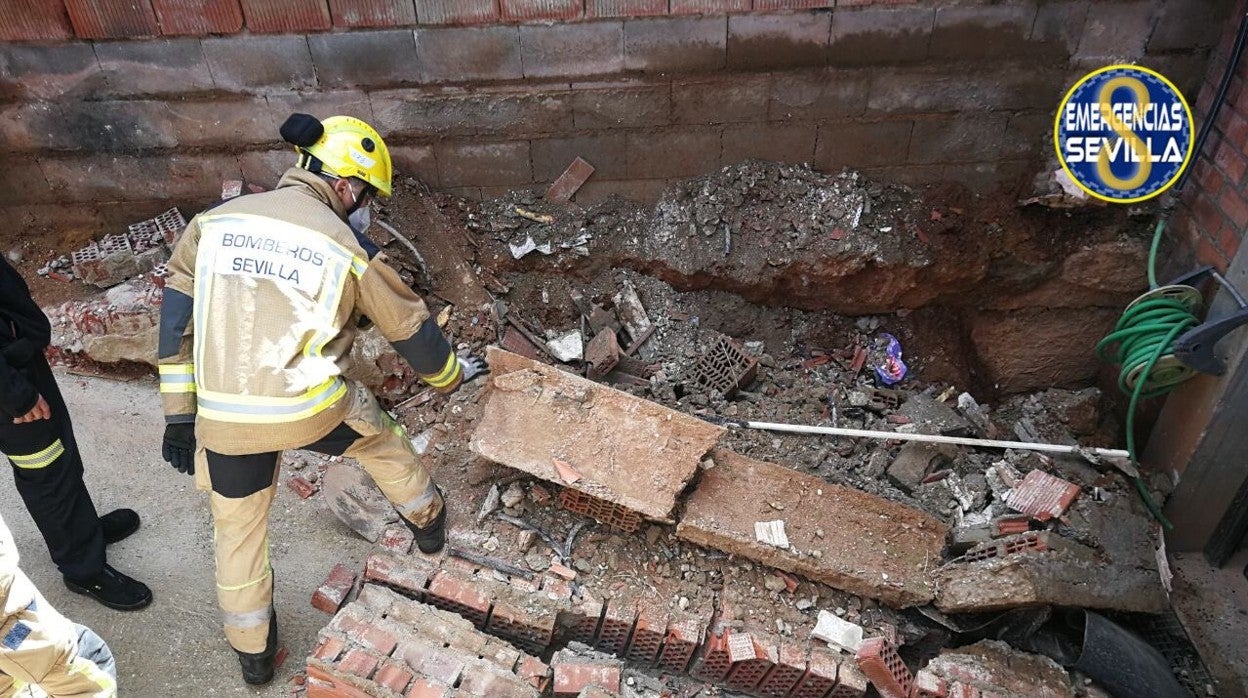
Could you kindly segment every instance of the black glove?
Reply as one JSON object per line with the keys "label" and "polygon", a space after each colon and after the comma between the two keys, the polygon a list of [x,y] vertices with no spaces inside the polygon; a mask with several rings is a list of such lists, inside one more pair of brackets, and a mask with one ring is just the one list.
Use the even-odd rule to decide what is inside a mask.
{"label": "black glove", "polygon": [[182,473],[194,475],[194,454],[196,446],[194,424],[189,423],[171,423],[166,425],[162,448],[162,456],[173,468]]}
{"label": "black glove", "polygon": [[461,368],[462,378],[462,382],[466,383],[479,376],[485,375],[490,373],[490,366],[483,357],[472,355],[457,357]]}

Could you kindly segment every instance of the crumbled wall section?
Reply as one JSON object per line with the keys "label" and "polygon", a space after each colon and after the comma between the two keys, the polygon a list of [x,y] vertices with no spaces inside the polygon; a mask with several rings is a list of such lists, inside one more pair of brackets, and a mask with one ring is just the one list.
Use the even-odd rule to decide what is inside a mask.
{"label": "crumbled wall section", "polygon": [[[483,414],[469,446],[482,457],[659,520],[670,520],[678,496],[697,471],[702,458],[716,443],[725,430],[698,419],[515,354],[491,347],[487,356],[492,369],[490,387],[483,399]],[[555,465],[556,460],[564,464],[564,473]]]}
{"label": "crumbled wall section", "polygon": [[[928,576],[941,562],[948,526],[925,513],[851,488],[841,487],[785,467],[754,460],[719,448],[711,454],[716,466],[706,471],[687,503],[677,530],[678,537],[702,546],[721,550],[898,607],[920,605],[933,599],[934,590]],[[783,520],[790,544],[787,550],[757,540],[755,523]]]}
{"label": "crumbled wall section", "polygon": [[[375,122],[392,145],[398,170],[470,197],[492,196],[511,186],[549,186],[577,156],[596,168],[574,199],[587,204],[613,193],[652,201],[669,182],[755,156],[835,171],[847,165],[882,179],[918,184],[954,180],[983,191],[1026,183],[1051,153],[1051,112],[1079,73],[1113,62],[1135,62],[1159,70],[1189,92],[1199,85],[1228,7],[1199,0],[1072,0],[1068,2],[955,5],[863,0],[734,0],[514,2],[422,0],[412,2],[315,0],[143,0],[50,0],[21,21],[0,22],[0,111],[4,111],[3,148],[22,186],[0,187],[0,203],[36,225],[52,220],[113,224],[172,199],[195,209],[214,200],[220,181],[243,179],[271,186],[291,155],[277,140],[277,124],[294,109],[353,115]],[[1221,156],[1223,172],[1235,176],[1234,159]],[[152,187],[127,186],[138,177]]]}

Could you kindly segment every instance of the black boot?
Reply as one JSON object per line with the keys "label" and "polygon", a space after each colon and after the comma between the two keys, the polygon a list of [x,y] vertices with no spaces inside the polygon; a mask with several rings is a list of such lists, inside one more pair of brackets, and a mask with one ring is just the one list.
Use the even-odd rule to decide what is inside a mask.
{"label": "black boot", "polygon": [[98,518],[103,531],[104,540],[107,546],[120,541],[137,531],[140,526],[140,517],[134,510],[125,508],[114,510]]}
{"label": "black boot", "polygon": [[441,504],[440,512],[430,524],[424,527],[419,527],[402,516],[400,518],[414,534],[415,540],[420,551],[425,554],[433,554],[439,552],[446,542],[445,527],[447,513],[445,501],[439,489],[439,500]]}
{"label": "black boot", "polygon": [[256,685],[268,684],[274,677],[276,666],[276,658],[278,651],[276,614],[271,616],[265,650],[259,653],[246,653],[235,649],[240,662],[243,678],[247,684]]}
{"label": "black boot", "polygon": [[152,600],[152,593],[146,585],[116,570],[106,563],[101,572],[91,577],[77,578],[63,577],[65,585],[73,592],[89,596],[110,608],[117,610],[136,610],[147,606]]}

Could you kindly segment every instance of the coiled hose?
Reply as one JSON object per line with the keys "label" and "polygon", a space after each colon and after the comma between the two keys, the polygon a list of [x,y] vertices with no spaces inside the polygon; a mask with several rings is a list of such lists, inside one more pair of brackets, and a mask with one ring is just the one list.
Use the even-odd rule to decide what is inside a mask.
{"label": "coiled hose", "polygon": [[[1132,303],[1120,318],[1112,332],[1097,343],[1096,352],[1099,359],[1121,365],[1118,382],[1119,389],[1130,396],[1126,420],[1126,442],[1132,463],[1138,467],[1134,422],[1139,400],[1164,395],[1195,373],[1181,365],[1173,355],[1174,342],[1183,332],[1199,324],[1191,303],[1159,292],[1155,272],[1157,249],[1167,221],[1163,219],[1157,223],[1148,259],[1148,276],[1151,290]],[[1168,530],[1174,528],[1153,500],[1141,478],[1137,474],[1133,480],[1138,493],[1153,517]]]}

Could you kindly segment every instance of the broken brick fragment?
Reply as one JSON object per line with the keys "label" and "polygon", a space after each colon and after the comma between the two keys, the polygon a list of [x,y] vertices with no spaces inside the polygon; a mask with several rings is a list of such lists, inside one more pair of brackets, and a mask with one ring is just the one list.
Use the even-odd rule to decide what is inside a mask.
{"label": "broken brick fragment", "polygon": [[911,698],[946,698],[948,694],[948,681],[927,670],[921,670],[915,675]]}
{"label": "broken brick fragment", "polygon": [[882,698],[909,698],[910,689],[913,683],[913,676],[893,647],[884,637],[874,637],[864,641],[856,656],[856,660],[859,668],[876,688]]}
{"label": "broken brick fragment", "polygon": [[414,533],[406,525],[397,525],[386,528],[378,540],[378,545],[389,553],[400,556],[409,555],[414,539]]}
{"label": "broken brick fragment", "polygon": [[357,575],[343,564],[339,563],[335,565],[325,580],[314,593],[311,600],[312,605],[319,610],[332,614],[336,613],[350,592],[354,585]]}
{"label": "broken brick fragment", "polygon": [[1080,488],[1074,484],[1040,470],[1036,469],[1029,472],[1020,484],[1011,491],[1007,497],[1007,504],[1012,508],[1041,521],[1046,521],[1061,516],[1079,494]]}
{"label": "broken brick fragment", "polygon": [[319,484],[308,481],[302,474],[293,474],[287,478],[287,485],[302,499],[307,499],[319,490]]}
{"label": "broken brick fragment", "polygon": [[560,203],[567,203],[595,170],[593,166],[582,158],[576,157],[560,176],[554,181],[546,193],[545,198],[550,201]]}
{"label": "broken brick fragment", "polygon": [[553,664],[554,677],[553,690],[555,698],[575,698],[587,687],[596,685],[618,695],[620,688],[620,667],[618,663],[596,663],[588,662],[582,663],[570,663],[560,662]]}

